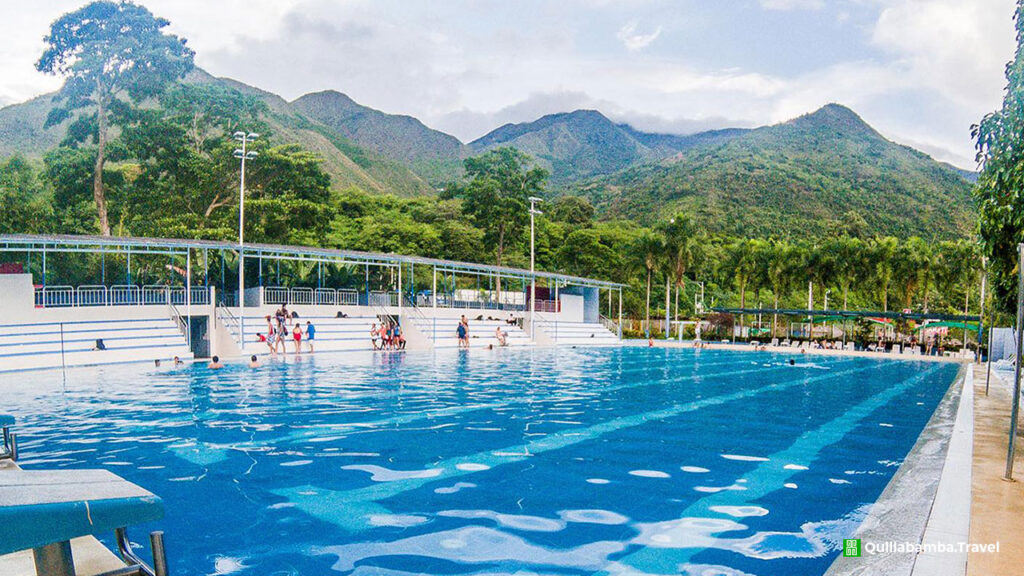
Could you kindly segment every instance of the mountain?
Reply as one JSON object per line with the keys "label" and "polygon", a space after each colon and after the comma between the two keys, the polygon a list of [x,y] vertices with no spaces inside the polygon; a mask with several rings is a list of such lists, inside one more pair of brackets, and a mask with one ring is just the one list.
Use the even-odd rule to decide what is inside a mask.
{"label": "mountain", "polygon": [[[228,78],[215,77],[198,68],[182,81],[190,83],[216,83],[259,99],[267,105],[268,112],[263,119],[271,130],[271,140],[274,144],[295,143],[322,156],[324,170],[332,177],[332,187],[339,190],[355,186],[371,193],[392,193],[403,196],[434,194],[434,186],[404,163],[361,146],[333,128],[305,116],[280,96]],[[53,94],[45,94],[29,101],[0,108],[0,159],[18,153],[31,159],[39,159],[64,138],[66,124],[43,129],[48,112],[53,106],[51,102]]]}
{"label": "mountain", "polygon": [[717,130],[688,135],[663,134],[642,132],[624,123],[615,123],[597,110],[577,110],[572,112],[547,115],[533,122],[505,125],[470,143],[470,149],[477,153],[502,146],[512,146],[532,156],[551,173],[551,181],[556,187],[598,175],[610,174],[635,165],[665,159],[698,145],[728,140],[746,132],[742,129]]}
{"label": "mountain", "polygon": [[970,185],[957,170],[913,149],[887,140],[850,109],[832,103],[815,112],[781,124],[731,134],[724,138],[708,138],[663,161],[639,165],[576,185],[572,190],[590,198],[606,217],[622,217],[650,223],[678,210],[690,210],[713,231],[754,236],[811,237],[842,231],[867,234],[920,235],[930,238],[967,236],[974,222]]}
{"label": "mountain", "polygon": [[305,95],[290,103],[294,111],[329,128],[360,146],[390,160],[408,165],[421,176],[433,182],[440,183],[451,178],[452,173],[458,173],[460,161],[467,155],[466,147],[455,137],[429,128],[412,116],[389,114],[358,104],[346,95],[335,91],[324,91]]}
{"label": "mountain", "polygon": [[[956,169],[911,148],[887,140],[850,109],[834,104],[782,124],[754,129],[726,129],[683,135],[647,133],[613,121],[594,109],[548,115],[531,122],[507,124],[466,145],[454,137],[432,129],[413,117],[386,113],[359,104],[338,91],[310,93],[291,102],[261,89],[196,69],[185,82],[218,83],[262,100],[267,106],[266,120],[273,144],[296,143],[321,155],[335,190],[356,187],[373,194],[432,195],[440,184],[462,178],[462,159],[502,146],[513,146],[530,155],[551,173],[549,188],[552,194],[577,193],[589,197],[605,218],[628,218],[650,223],[678,209],[693,210],[712,230],[763,236],[806,236],[842,230],[903,236],[914,234],[941,237],[967,234],[974,228],[969,180],[977,174]],[[37,159],[63,139],[65,125],[43,130],[52,95],[47,95],[0,109],[0,158],[17,153]]]}

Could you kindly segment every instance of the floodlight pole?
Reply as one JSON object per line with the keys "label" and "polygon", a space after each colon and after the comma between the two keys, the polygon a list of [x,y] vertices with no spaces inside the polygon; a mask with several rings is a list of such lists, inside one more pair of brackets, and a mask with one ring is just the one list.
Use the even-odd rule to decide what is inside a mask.
{"label": "floodlight pole", "polygon": [[535,264],[535,216],[543,213],[536,209],[536,203],[544,201],[540,198],[534,197],[529,197],[530,205],[529,213],[530,215],[530,263],[531,283],[530,306],[530,333],[531,341],[535,341],[536,287]]}
{"label": "floodlight pole", "polygon": [[244,209],[245,187],[245,167],[247,159],[253,159],[259,154],[247,150],[248,144],[258,138],[259,134],[239,131],[233,134],[235,140],[241,142],[241,148],[234,151],[234,157],[240,159],[240,183],[239,192],[240,196],[239,207],[239,267],[238,290],[239,324],[239,345],[243,352],[245,340],[244,333],[244,238]]}
{"label": "floodlight pole", "polygon": [[1018,289],[1016,331],[1016,350],[1014,382],[1006,468],[1004,479],[1008,481],[1013,481],[1013,472],[1015,452],[1015,440],[1017,431],[1021,388],[1021,350],[1024,345],[1024,331],[1021,326],[1024,322],[1024,244],[1018,244]]}

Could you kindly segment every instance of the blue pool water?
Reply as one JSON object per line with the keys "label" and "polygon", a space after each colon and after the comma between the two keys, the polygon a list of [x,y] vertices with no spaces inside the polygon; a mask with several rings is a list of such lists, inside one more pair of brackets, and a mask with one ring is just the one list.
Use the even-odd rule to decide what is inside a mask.
{"label": "blue pool water", "polygon": [[354,354],[292,359],[253,370],[238,364],[213,372],[200,365],[177,370],[135,365],[56,372],[0,375],[6,405],[18,416],[24,468],[106,468],[162,496],[168,508],[165,520],[132,532],[141,544],[148,529],[165,529],[172,574],[307,575],[332,574],[591,574],[799,575],[824,573],[894,473],[956,375],[956,365],[810,356],[796,358],[763,353],[630,348]]}

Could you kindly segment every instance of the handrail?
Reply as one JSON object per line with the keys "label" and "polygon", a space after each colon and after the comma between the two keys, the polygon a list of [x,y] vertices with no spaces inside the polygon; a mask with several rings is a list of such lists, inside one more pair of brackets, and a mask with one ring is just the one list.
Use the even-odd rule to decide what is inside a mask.
{"label": "handrail", "polygon": [[244,343],[240,342],[241,326],[239,320],[227,307],[219,303],[216,308],[217,317],[228,329],[232,337],[241,349]]}
{"label": "handrail", "polygon": [[188,337],[188,327],[183,317],[180,313],[175,304],[171,303],[168,306],[171,318],[176,324],[182,336]]}
{"label": "handrail", "polygon": [[601,324],[606,328],[615,334],[621,339],[621,337],[618,324],[612,320],[604,316],[599,314],[599,319]]}

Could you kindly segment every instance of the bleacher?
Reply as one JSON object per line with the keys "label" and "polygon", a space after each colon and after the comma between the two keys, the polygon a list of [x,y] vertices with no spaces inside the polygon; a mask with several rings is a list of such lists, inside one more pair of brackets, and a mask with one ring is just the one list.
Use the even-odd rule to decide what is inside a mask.
{"label": "bleacher", "polygon": [[[508,334],[506,340],[508,346],[525,346],[531,343],[529,334],[516,325],[507,324],[504,320],[477,320],[470,318],[469,323],[470,348],[486,348],[489,344],[499,348],[499,343],[495,334],[497,327]],[[418,330],[432,342],[434,348],[458,348],[457,329],[460,319],[456,317],[440,317],[435,320],[427,317],[413,317],[411,320]]]}
{"label": "bleacher", "polygon": [[[43,322],[6,324],[0,336],[0,371],[67,366],[105,364],[138,361],[169,360],[176,356],[185,359],[192,358],[186,338],[180,331],[176,322],[168,317],[148,317],[142,318],[56,322]],[[105,349],[97,350],[97,340],[101,340]]]}
{"label": "bleacher", "polygon": [[[305,329],[306,322],[310,321],[315,327],[314,351],[372,350],[372,345],[369,331],[373,324],[379,324],[380,320],[375,316],[349,316],[345,318],[339,318],[332,316],[302,316],[288,321],[289,329],[297,322]],[[262,354],[269,353],[268,345],[257,341],[257,333],[267,334],[267,323],[265,315],[246,315],[244,322],[245,341],[244,352],[248,354]],[[294,342],[289,335],[286,348],[288,353],[294,353]],[[303,339],[302,351],[306,353],[308,349]],[[238,334],[231,332],[237,343]]]}
{"label": "bleacher", "polygon": [[549,339],[559,345],[616,345],[620,343],[617,335],[600,323],[557,321],[549,317],[537,321],[537,328]]}

